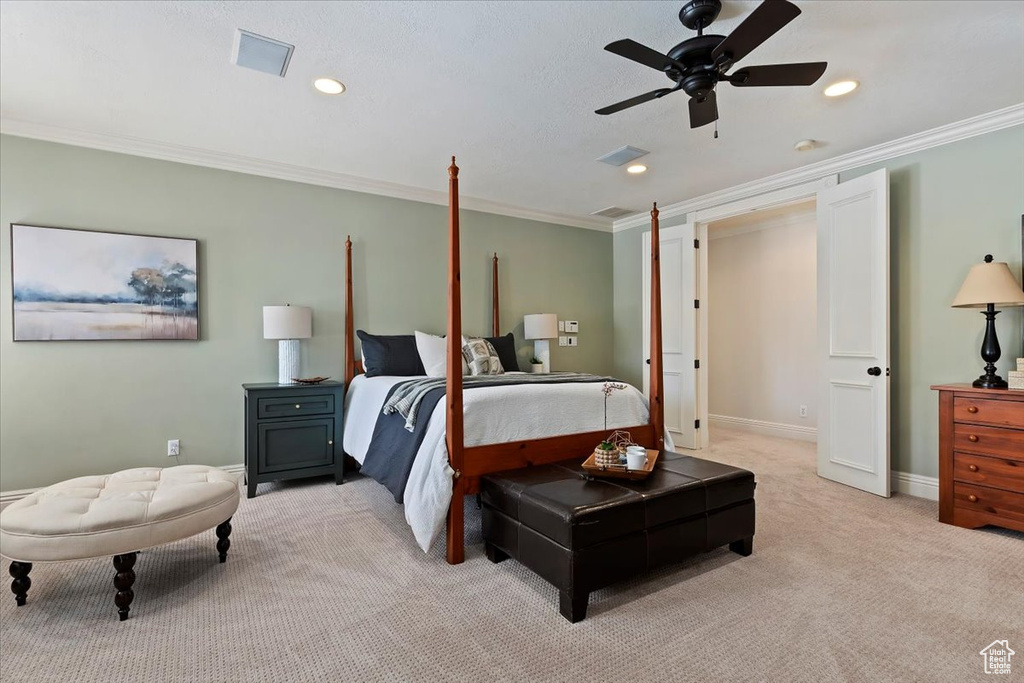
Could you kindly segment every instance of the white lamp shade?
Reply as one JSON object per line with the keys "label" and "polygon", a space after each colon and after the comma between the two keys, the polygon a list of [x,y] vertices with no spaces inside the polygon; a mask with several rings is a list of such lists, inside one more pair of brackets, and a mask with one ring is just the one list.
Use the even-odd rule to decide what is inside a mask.
{"label": "white lamp shade", "polygon": [[529,340],[542,339],[551,339],[558,337],[557,322],[557,314],[530,314],[524,316],[524,337]]}
{"label": "white lamp shade", "polygon": [[982,308],[990,304],[998,306],[1017,306],[1024,305],[1024,293],[1005,262],[989,262],[973,265],[953,302],[951,307]]}
{"label": "white lamp shade", "polygon": [[311,329],[312,313],[311,308],[302,306],[263,306],[264,339],[303,339],[312,337]]}

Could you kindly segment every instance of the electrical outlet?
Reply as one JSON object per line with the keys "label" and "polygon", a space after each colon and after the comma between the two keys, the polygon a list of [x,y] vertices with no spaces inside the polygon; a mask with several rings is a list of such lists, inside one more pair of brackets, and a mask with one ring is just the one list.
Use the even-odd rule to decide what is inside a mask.
{"label": "electrical outlet", "polygon": [[578,337],[574,336],[571,336],[567,337],[567,345],[571,347],[577,347],[578,345]]}
{"label": "electrical outlet", "polygon": [[805,419],[808,415],[808,409],[806,405],[801,405],[799,408],[799,416]]}
{"label": "electrical outlet", "polygon": [[168,440],[167,445],[167,456],[178,456],[180,453],[180,443],[178,439],[174,439],[172,440]]}
{"label": "electrical outlet", "polygon": [[578,321],[565,321],[565,332],[570,333],[578,333],[579,329],[578,328]]}
{"label": "electrical outlet", "polygon": [[565,322],[559,319],[558,324],[558,331],[561,332],[565,332]]}
{"label": "electrical outlet", "polygon": [[569,345],[568,341],[568,337],[564,336],[559,336],[558,341],[559,341],[559,345],[560,347],[564,347]]}

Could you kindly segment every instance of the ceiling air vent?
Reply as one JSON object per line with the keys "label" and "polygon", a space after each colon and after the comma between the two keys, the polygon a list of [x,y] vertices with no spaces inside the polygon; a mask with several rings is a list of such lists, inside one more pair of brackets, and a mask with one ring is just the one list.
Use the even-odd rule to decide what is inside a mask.
{"label": "ceiling air vent", "polygon": [[621,166],[643,156],[648,154],[648,151],[627,145],[613,151],[597,159],[600,162],[615,166]]}
{"label": "ceiling air vent", "polygon": [[294,46],[283,42],[268,38],[246,31],[237,29],[233,49],[232,60],[236,65],[277,76],[283,77],[287,69]]}
{"label": "ceiling air vent", "polygon": [[616,219],[636,213],[637,211],[613,206],[592,213],[593,216],[599,216]]}

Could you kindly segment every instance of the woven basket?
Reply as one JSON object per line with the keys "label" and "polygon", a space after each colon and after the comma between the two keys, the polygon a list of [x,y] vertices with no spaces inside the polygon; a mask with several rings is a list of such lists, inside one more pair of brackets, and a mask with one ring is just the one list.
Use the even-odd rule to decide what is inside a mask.
{"label": "woven basket", "polygon": [[620,455],[618,449],[608,450],[604,450],[597,448],[594,451],[594,461],[596,465],[604,467],[614,465],[618,465]]}

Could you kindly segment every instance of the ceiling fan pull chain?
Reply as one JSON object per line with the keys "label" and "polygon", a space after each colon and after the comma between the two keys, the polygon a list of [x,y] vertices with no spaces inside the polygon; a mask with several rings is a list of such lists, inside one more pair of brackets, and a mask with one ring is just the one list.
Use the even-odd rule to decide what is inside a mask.
{"label": "ceiling fan pull chain", "polygon": [[714,139],[718,139],[719,136],[718,131],[718,127],[717,118],[714,123]]}

